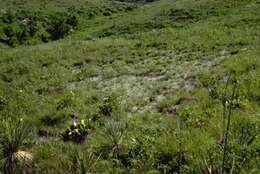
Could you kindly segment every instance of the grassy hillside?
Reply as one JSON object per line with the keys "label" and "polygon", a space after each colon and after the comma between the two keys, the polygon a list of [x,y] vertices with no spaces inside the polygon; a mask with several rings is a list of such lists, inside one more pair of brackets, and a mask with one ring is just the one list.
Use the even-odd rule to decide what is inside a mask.
{"label": "grassy hillside", "polygon": [[[256,0],[162,0],[149,3],[122,2],[105,0],[91,1],[85,0],[69,1],[65,0],[43,1],[32,0],[18,1],[14,0],[10,1],[0,0],[0,116],[1,120],[0,139],[0,173],[86,173],[136,174],[207,173],[259,173],[260,141],[259,137],[260,115],[260,2]],[[28,17],[31,25],[22,23]]]}

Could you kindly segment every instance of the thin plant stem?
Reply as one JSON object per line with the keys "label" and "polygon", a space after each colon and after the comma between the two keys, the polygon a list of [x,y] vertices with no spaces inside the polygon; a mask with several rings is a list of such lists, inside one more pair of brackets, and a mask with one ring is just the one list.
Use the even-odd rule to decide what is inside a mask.
{"label": "thin plant stem", "polygon": [[[223,114],[222,123],[223,128],[225,127],[225,123],[227,112],[227,102],[226,104],[227,98],[227,92],[228,86],[231,76],[231,74],[229,74],[228,77],[224,90],[224,95],[222,97],[223,110]],[[223,132],[222,137],[224,137],[225,133],[225,129],[223,129]]]}
{"label": "thin plant stem", "polygon": [[231,118],[233,107],[233,101],[235,97],[237,88],[237,84],[235,81],[233,84],[232,94],[230,100],[230,102],[228,106],[227,118],[227,120],[228,118],[227,123],[224,136],[224,144],[223,155],[222,168],[221,173],[223,174],[225,173],[225,169],[226,163],[228,152],[228,140],[229,140],[228,138],[231,125]]}

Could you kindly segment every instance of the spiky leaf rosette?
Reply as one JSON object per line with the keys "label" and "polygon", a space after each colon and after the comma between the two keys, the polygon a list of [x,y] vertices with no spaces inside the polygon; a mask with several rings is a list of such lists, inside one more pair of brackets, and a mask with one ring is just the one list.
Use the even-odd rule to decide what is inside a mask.
{"label": "spiky leaf rosette", "polygon": [[29,173],[24,171],[25,170],[29,170],[31,161],[32,163],[32,157],[31,153],[26,151],[26,148],[33,142],[34,132],[31,126],[30,126],[26,124],[21,120],[17,121],[9,120],[11,119],[5,119],[7,120],[2,120],[0,124],[0,148],[1,156],[0,160],[1,170],[5,173],[9,174],[18,173]]}

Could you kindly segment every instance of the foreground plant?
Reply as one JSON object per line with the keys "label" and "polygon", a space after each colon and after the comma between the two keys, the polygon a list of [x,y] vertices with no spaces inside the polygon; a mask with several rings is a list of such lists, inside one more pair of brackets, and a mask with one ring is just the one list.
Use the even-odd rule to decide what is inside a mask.
{"label": "foreground plant", "polygon": [[28,125],[27,125],[21,120],[17,121],[13,121],[13,120],[8,119],[6,120],[2,120],[0,126],[0,141],[1,159],[0,164],[2,173],[10,174],[29,173],[30,173],[30,170],[32,162],[33,157],[31,153],[26,150],[26,149],[33,141],[34,132],[32,128]]}
{"label": "foreground plant", "polygon": [[86,153],[83,154],[83,153],[76,150],[77,151],[73,151],[73,154],[70,155],[71,161],[70,172],[73,174],[86,174],[93,173],[95,169],[98,159],[99,161],[100,156],[96,157],[92,152]]}

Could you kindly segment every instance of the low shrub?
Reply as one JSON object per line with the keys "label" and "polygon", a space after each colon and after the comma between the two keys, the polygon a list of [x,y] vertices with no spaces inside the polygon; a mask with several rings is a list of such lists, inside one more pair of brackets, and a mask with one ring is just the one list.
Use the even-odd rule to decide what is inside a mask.
{"label": "low shrub", "polygon": [[56,13],[52,15],[49,18],[47,30],[50,35],[50,39],[53,40],[57,40],[63,38],[71,32],[77,27],[79,23],[78,16],[74,14],[60,13]]}

